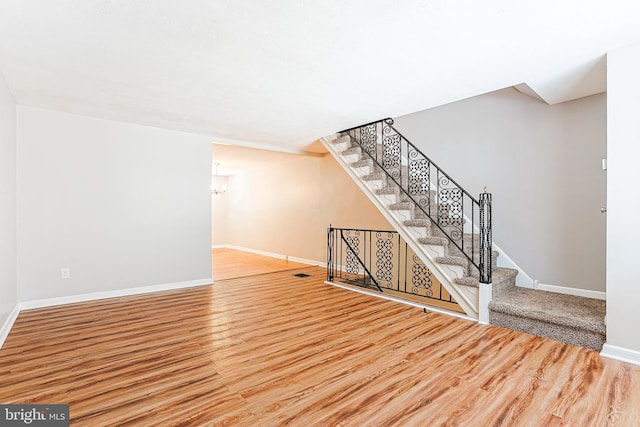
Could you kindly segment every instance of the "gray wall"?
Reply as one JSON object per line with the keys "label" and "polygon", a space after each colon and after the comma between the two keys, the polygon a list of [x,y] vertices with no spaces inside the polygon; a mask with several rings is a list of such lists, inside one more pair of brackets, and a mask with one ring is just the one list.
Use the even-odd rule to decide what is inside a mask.
{"label": "gray wall", "polygon": [[551,106],[521,94],[514,89],[506,89],[398,118],[395,127],[472,194],[479,194],[486,185],[493,196],[494,241],[533,279],[545,284],[599,291],[605,291],[605,215],[600,213],[600,208],[606,205],[606,173],[601,168],[601,159],[606,157],[606,95],[602,94]]}
{"label": "gray wall", "polygon": [[16,272],[16,142],[16,106],[1,74],[0,77],[0,329],[17,301]]}
{"label": "gray wall", "polygon": [[[23,301],[211,278],[210,241],[211,233],[210,197],[211,147],[209,138],[190,134],[79,116],[18,105],[17,114],[18,146],[17,160],[18,228],[18,300]],[[61,280],[60,270],[63,266],[71,269],[71,279]]]}

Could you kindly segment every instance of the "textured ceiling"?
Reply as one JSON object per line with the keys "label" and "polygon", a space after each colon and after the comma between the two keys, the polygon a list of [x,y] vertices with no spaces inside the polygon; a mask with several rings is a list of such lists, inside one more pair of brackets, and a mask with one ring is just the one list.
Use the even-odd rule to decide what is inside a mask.
{"label": "textured ceiling", "polygon": [[388,116],[398,116],[503,88],[524,83],[549,104],[605,91],[605,52],[640,41],[640,1],[541,0],[525,2],[506,0],[403,0],[322,0],[234,1],[224,0],[0,0],[0,70],[18,103],[116,120],[206,134],[219,141],[276,146],[289,150],[302,149],[318,137],[358,124]]}

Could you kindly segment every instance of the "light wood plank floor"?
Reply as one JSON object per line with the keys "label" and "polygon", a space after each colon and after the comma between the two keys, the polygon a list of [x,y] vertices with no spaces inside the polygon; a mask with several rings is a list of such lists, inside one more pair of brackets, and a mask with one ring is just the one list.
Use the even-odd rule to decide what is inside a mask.
{"label": "light wood plank floor", "polygon": [[[0,403],[71,403],[72,426],[151,425],[344,426],[538,426],[563,425],[576,426],[640,426],[640,367],[601,358],[596,352],[508,330],[437,314],[325,285],[325,271],[314,267],[219,281],[215,285],[22,312],[0,353]],[[297,271],[312,275],[306,279],[291,276]]]}
{"label": "light wood plank floor", "polygon": [[309,265],[250,253],[226,248],[217,248],[212,250],[212,275],[214,281],[223,280],[231,278],[246,277],[255,275],[306,267]]}

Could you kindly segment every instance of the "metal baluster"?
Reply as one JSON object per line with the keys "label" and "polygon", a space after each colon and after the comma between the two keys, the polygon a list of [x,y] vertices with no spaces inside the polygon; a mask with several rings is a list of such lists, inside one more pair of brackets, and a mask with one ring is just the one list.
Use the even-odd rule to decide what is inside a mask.
{"label": "metal baluster", "polygon": [[474,212],[475,208],[475,204],[472,200],[471,207],[472,214],[471,217],[471,251],[472,259],[475,259],[474,255],[475,253],[475,214]]}
{"label": "metal baluster", "polygon": [[[405,241],[404,261],[405,266],[404,281],[404,291],[406,294],[407,290],[407,286],[408,266],[408,245]],[[400,244],[399,247],[401,248]]]}

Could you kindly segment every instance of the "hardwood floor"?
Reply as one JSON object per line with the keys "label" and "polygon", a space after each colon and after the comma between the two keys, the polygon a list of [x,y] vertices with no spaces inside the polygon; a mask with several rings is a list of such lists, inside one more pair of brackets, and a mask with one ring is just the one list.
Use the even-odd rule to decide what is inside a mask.
{"label": "hardwood floor", "polygon": [[244,277],[305,267],[309,265],[250,253],[226,248],[212,249],[212,276],[215,281],[233,278]]}
{"label": "hardwood floor", "polygon": [[[324,285],[325,270],[308,266],[298,269],[218,281],[214,285],[22,312],[0,353],[0,403],[70,403],[72,426],[172,425],[417,426],[536,426],[559,425],[582,426],[640,426],[640,367],[602,358],[596,352],[525,334],[434,313],[425,314],[419,309]],[[311,275],[305,279],[292,276],[300,271]]]}

